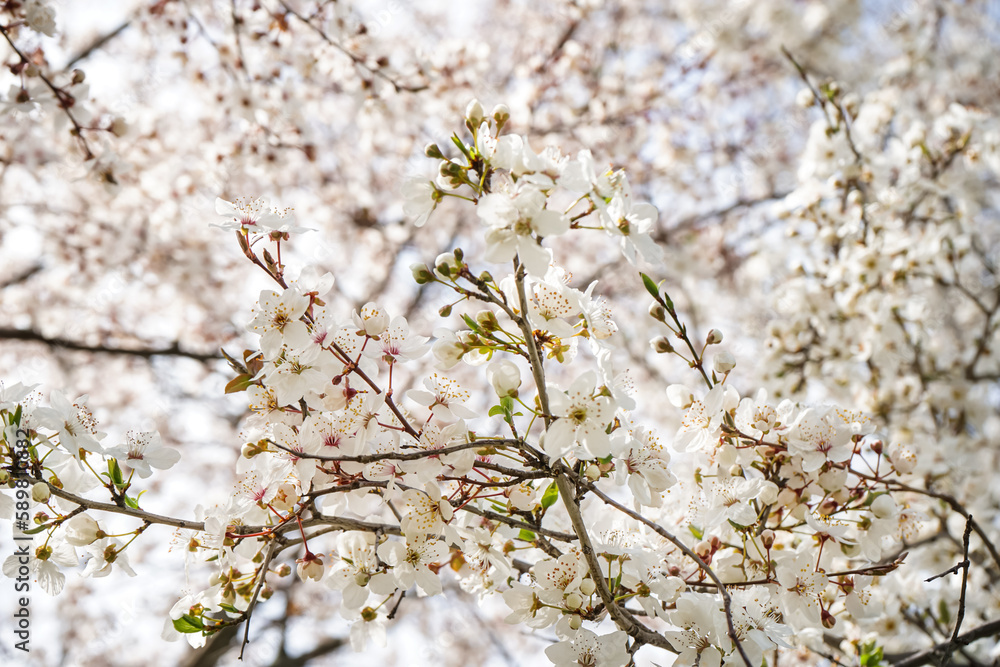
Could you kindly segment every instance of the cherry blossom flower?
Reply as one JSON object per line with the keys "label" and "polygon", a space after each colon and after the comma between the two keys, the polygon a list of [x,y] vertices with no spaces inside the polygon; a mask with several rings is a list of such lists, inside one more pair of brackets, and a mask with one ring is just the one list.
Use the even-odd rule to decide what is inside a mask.
{"label": "cherry blossom flower", "polygon": [[539,238],[564,234],[569,228],[569,219],[562,213],[545,208],[547,197],[540,189],[532,185],[526,184],[517,188],[512,192],[493,192],[481,198],[477,207],[477,214],[489,228],[486,234],[487,249],[485,255],[487,262],[508,263],[516,254],[529,273],[536,275],[545,275],[551,261],[551,251],[539,245]]}
{"label": "cherry blossom flower", "polygon": [[638,504],[657,507],[661,504],[660,493],[676,483],[677,479],[669,468],[670,457],[654,435],[645,429],[640,427],[635,429],[628,441],[624,452],[615,456],[620,460],[620,464],[616,466],[618,483],[626,481]]}
{"label": "cherry blossom flower", "polygon": [[449,555],[445,543],[426,535],[406,539],[406,543],[396,540],[390,540],[378,546],[377,553],[392,569],[391,573],[395,577],[396,585],[406,591],[416,584],[420,595],[434,595],[442,593],[441,579],[429,568],[445,561]]}
{"label": "cherry blossom flower", "polygon": [[271,360],[279,353],[283,344],[294,349],[306,347],[310,341],[309,329],[301,319],[310,305],[310,299],[293,288],[289,288],[280,293],[264,289],[260,294],[257,311],[254,320],[248,325],[247,329],[261,335],[260,345],[266,359]]}
{"label": "cherry blossom flower", "polygon": [[337,552],[341,560],[323,581],[330,587],[341,592],[345,609],[360,610],[367,602],[370,592],[380,595],[388,595],[395,591],[395,582],[392,575],[382,572],[376,555],[374,535],[352,531],[341,533],[337,539]]}
{"label": "cherry blossom flower", "polygon": [[546,604],[539,598],[537,588],[514,580],[509,588],[502,593],[503,600],[512,611],[505,619],[506,623],[515,624],[523,623],[529,627],[539,629],[548,627],[556,623],[562,612],[557,607]]}
{"label": "cherry blossom flower", "polygon": [[630,658],[626,648],[626,632],[618,630],[606,635],[599,636],[587,629],[581,628],[573,639],[560,642],[546,648],[545,655],[558,667],[575,667],[579,665],[592,665],[596,667],[623,667],[629,663]]}
{"label": "cherry blossom flower", "polygon": [[[546,431],[544,446],[546,453],[553,458],[558,458],[571,452],[581,458],[600,458],[610,454],[610,439],[606,432],[607,425],[613,417],[614,409],[609,398],[599,393],[595,395],[596,373],[588,371],[577,378],[565,393],[553,385],[549,390],[550,409],[555,420]],[[578,444],[582,449],[574,448]]]}
{"label": "cherry blossom flower", "polygon": [[413,539],[430,534],[436,536],[453,517],[453,510],[448,500],[442,497],[440,491],[434,483],[426,484],[426,491],[414,489],[409,489],[404,492],[402,498],[403,515],[400,526],[404,534]]}
{"label": "cherry blossom flower", "polygon": [[77,458],[81,449],[94,453],[102,453],[103,449],[98,442],[105,434],[96,431],[96,421],[90,411],[84,406],[87,396],[80,396],[72,405],[63,393],[56,391],[51,394],[50,399],[51,407],[36,408],[33,412],[33,417],[40,426],[56,430],[59,438],[59,444]]}
{"label": "cherry blossom flower", "polygon": [[723,655],[728,654],[731,643],[725,628],[725,618],[721,611],[720,604],[713,595],[685,593],[676,601],[676,610],[669,615],[671,623],[681,629],[667,631],[663,633],[675,647],[681,649],[674,664],[681,666],[720,667]]}
{"label": "cherry blossom flower", "polygon": [[427,221],[430,215],[436,207],[440,197],[438,190],[428,178],[413,177],[405,180],[400,190],[405,199],[403,209],[406,216],[411,217],[414,227],[422,227]]}
{"label": "cherry blossom flower", "polygon": [[25,561],[25,556],[16,553],[9,556],[4,560],[2,567],[3,574],[9,578],[15,579],[22,575],[21,568],[26,564],[41,588],[49,595],[58,595],[64,587],[66,577],[60,568],[76,567],[78,562],[75,550],[69,543],[59,540],[52,540],[45,545],[35,548]]}
{"label": "cherry blossom flower", "polygon": [[391,365],[397,363],[406,362],[418,358],[427,352],[425,344],[429,338],[410,333],[408,324],[404,316],[396,316],[391,321],[388,327],[376,336],[377,345],[369,345],[365,348],[364,355],[381,360]]}
{"label": "cherry blossom flower", "polygon": [[123,543],[117,538],[107,537],[91,543],[85,550],[91,555],[84,569],[83,576],[103,577],[110,574],[114,566],[123,571],[129,576],[137,576],[129,564],[128,557],[124,550]]}
{"label": "cherry blossom flower", "polygon": [[224,223],[212,225],[219,228],[231,230],[261,232],[280,231],[290,233],[309,231],[305,228],[289,226],[286,219],[291,220],[291,209],[278,210],[270,208],[266,199],[241,197],[232,202],[227,201],[219,197],[215,204],[216,213],[226,219]]}
{"label": "cherry blossom flower", "polygon": [[291,349],[285,346],[277,357],[266,364],[262,372],[267,383],[274,391],[276,400],[281,406],[295,404],[310,392],[318,394],[323,392],[333,375],[336,361],[331,353],[315,344],[309,343],[303,348]]}
{"label": "cherry blossom flower", "polygon": [[109,449],[107,455],[116,457],[122,465],[132,469],[142,478],[148,478],[152,473],[152,468],[163,469],[168,469],[178,462],[182,456],[176,449],[164,446],[158,433],[154,432],[139,432],[129,431],[126,435],[126,444]]}
{"label": "cherry blossom flower", "polygon": [[[675,447],[680,451],[692,452],[703,449],[719,440],[725,412],[733,409],[738,405],[739,397],[735,390],[726,385],[718,384],[709,391],[704,400],[697,400],[691,403],[683,417],[682,424],[675,442]],[[673,401],[692,396],[691,392],[668,388],[668,397]]]}
{"label": "cherry blossom flower", "polygon": [[648,262],[657,266],[663,263],[663,251],[649,235],[654,229],[658,213],[652,205],[645,203],[633,203],[627,180],[623,177],[618,190],[606,206],[597,199],[602,224],[609,235],[619,237],[621,250],[626,259],[632,264],[636,264],[637,254]]}
{"label": "cherry blossom flower", "polygon": [[778,594],[785,620],[798,627],[808,624],[817,625],[820,621],[820,596],[825,588],[828,580],[826,575],[816,570],[815,557],[805,549],[795,553],[782,554],[777,562],[775,570],[779,585]]}

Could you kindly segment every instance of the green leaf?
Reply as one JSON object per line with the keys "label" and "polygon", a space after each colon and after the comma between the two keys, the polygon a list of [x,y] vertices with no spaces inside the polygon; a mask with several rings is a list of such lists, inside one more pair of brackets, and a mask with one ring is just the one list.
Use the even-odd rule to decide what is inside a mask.
{"label": "green leaf", "polygon": [[140,509],[136,498],[131,497],[126,494],[123,498],[126,505],[134,509]]}
{"label": "green leaf", "polygon": [[646,289],[655,300],[660,301],[660,297],[658,288],[651,278],[647,275],[640,272],[641,278]]}
{"label": "green leaf", "polygon": [[465,156],[470,163],[472,160],[468,147],[464,143],[457,135],[458,134],[454,134],[451,138],[452,141]]}
{"label": "green leaf", "polygon": [[485,334],[473,318],[466,314],[462,314],[462,319],[470,329],[480,335],[484,335]]}
{"label": "green leaf", "polygon": [[12,423],[19,426],[21,422],[22,412],[22,407],[19,403],[13,415],[12,419]]}
{"label": "green leaf", "polygon": [[124,487],[125,485],[122,471],[116,458],[112,458],[108,460],[109,478],[116,487],[120,489]]}
{"label": "green leaf", "polygon": [[491,407],[488,413],[488,416],[504,415],[505,411],[501,405],[496,405]]}
{"label": "green leaf", "polygon": [[695,525],[689,525],[689,530],[695,538],[699,539],[699,540],[703,538],[704,534],[703,530]]}
{"label": "green leaf", "polygon": [[519,533],[518,539],[528,542],[534,542],[536,538],[536,534],[531,531],[522,528]]}
{"label": "green leaf", "polygon": [[201,632],[204,628],[203,621],[198,617],[189,614],[185,614],[177,619],[173,620],[174,627],[178,632],[191,634],[192,633]]}
{"label": "green leaf", "polygon": [[938,605],[939,619],[942,624],[946,626],[950,625],[951,619],[950,610],[947,603],[945,599],[940,599]]}
{"label": "green leaf", "polygon": [[20,532],[26,535],[32,535],[37,534],[43,531],[47,530],[53,526],[50,524],[45,524],[40,526],[26,530]]}
{"label": "green leaf", "polygon": [[244,391],[253,384],[253,377],[247,374],[239,375],[228,383],[225,388],[225,394],[236,393]]}
{"label": "green leaf", "polygon": [[555,504],[558,498],[558,488],[555,482],[552,482],[543,494],[540,503],[543,508],[548,508]]}
{"label": "green leaf", "polygon": [[883,649],[876,645],[874,641],[870,641],[863,644],[861,648],[861,653],[859,657],[859,662],[862,667],[880,667],[883,656]]}
{"label": "green leaf", "polygon": [[230,604],[224,603],[220,603],[219,606],[224,611],[237,615],[244,613],[234,606]]}

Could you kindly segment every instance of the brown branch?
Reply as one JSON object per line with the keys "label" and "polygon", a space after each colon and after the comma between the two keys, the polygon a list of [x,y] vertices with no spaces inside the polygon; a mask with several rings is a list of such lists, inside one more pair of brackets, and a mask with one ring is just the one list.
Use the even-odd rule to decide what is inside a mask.
{"label": "brown branch", "polygon": [[[74,128],[73,132],[80,142],[85,152],[84,160],[88,161],[95,157],[86,139],[83,135],[83,128],[76,119],[69,108],[74,99],[71,95],[55,85],[46,75],[39,71],[38,78],[51,90],[57,101],[58,105],[66,115]],[[18,57],[23,65],[28,65],[32,63],[14,43],[5,26],[0,23],[0,32]]]}
{"label": "brown branch", "polygon": [[71,70],[76,64],[85,59],[101,48],[128,28],[131,24],[133,18],[129,18],[109,32],[98,37],[89,44],[81,51],[70,59],[63,68],[64,71]]}
{"label": "brown branch", "polygon": [[439,456],[470,449],[482,449],[490,447],[503,447],[517,445],[516,441],[493,440],[486,443],[479,441],[454,445],[439,449],[425,450],[404,453],[400,452],[388,452],[375,454],[352,456],[329,456],[304,453],[284,446],[265,438],[268,443],[301,459],[307,459],[328,462],[345,462],[370,463],[387,460],[400,461],[410,461]]}
{"label": "brown branch", "polygon": [[1000,635],[1000,618],[984,624],[957,637],[941,643],[919,652],[901,657],[896,661],[889,660],[894,667],[917,667],[933,663],[944,651],[949,650],[953,646],[966,646],[980,639],[993,636]]}
{"label": "brown branch", "polygon": [[605,494],[593,484],[587,484],[587,488],[598,496],[601,500],[636,520],[646,525],[672,544],[697,564],[700,569],[715,583],[719,592],[723,599],[724,610],[727,622],[729,636],[747,667],[752,667],[752,663],[745,651],[735,629],[732,613],[732,600],[725,586],[710,567],[693,551],[679,539],[661,526],[638,513],[622,505]]}
{"label": "brown branch", "polygon": [[144,358],[151,358],[157,356],[178,356],[206,362],[223,359],[222,353],[201,353],[182,350],[176,340],[169,347],[161,348],[122,348],[103,345],[90,345],[61,338],[48,337],[32,329],[0,328],[0,339],[17,340],[42,343],[51,347],[63,348],[68,350],[95,353],[129,355]]}
{"label": "brown branch", "polygon": [[293,16],[308,26],[330,45],[348,57],[356,66],[365,70],[370,74],[383,80],[390,84],[396,92],[419,92],[429,88],[426,84],[415,86],[405,85],[398,82],[379,68],[374,68],[367,64],[363,58],[353,53],[341,44],[327,35],[325,31],[311,22],[311,19],[303,16],[290,7],[284,0],[279,0],[287,13]]}

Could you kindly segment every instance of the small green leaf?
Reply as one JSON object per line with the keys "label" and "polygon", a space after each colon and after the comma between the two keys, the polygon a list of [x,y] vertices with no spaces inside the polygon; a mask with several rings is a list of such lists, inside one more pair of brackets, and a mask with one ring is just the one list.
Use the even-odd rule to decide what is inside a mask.
{"label": "small green leaf", "polygon": [[188,614],[183,614],[180,618],[173,620],[174,627],[178,632],[191,634],[192,633],[201,632],[204,628],[203,621],[198,617]]}
{"label": "small green leaf", "polygon": [[228,383],[225,388],[225,394],[236,393],[244,391],[253,384],[252,377],[246,373],[239,375]]}
{"label": "small green leaf", "polygon": [[488,413],[488,417],[489,416],[505,415],[505,411],[501,405],[496,405],[491,407]]}
{"label": "small green leaf", "polygon": [[237,608],[230,604],[224,603],[220,603],[219,605],[221,609],[227,612],[238,615],[243,613]]}
{"label": "small green leaf", "polygon": [[552,482],[543,494],[540,503],[542,507],[546,509],[555,504],[558,498],[558,488],[554,481]]}
{"label": "small green leaf", "polygon": [[108,459],[109,478],[116,487],[120,489],[125,485],[124,483],[123,474],[118,462],[115,458]]}
{"label": "small green leaf", "polygon": [[534,542],[536,538],[536,534],[531,531],[522,528],[519,533],[518,538],[521,540],[528,542]]}
{"label": "small green leaf", "polygon": [[126,494],[123,499],[126,505],[134,509],[139,509],[139,504],[138,506],[137,498],[132,498]]}
{"label": "small green leaf", "polygon": [[19,426],[21,422],[22,412],[22,407],[19,403],[13,415],[12,419],[12,423]]}
{"label": "small green leaf", "polygon": [[938,605],[939,619],[942,624],[946,626],[950,625],[951,619],[950,610],[947,603],[945,599],[940,599]]}
{"label": "small green leaf", "polygon": [[660,297],[658,288],[651,278],[647,275],[643,273],[640,273],[641,278],[646,289],[655,300],[660,301]]}
{"label": "small green leaf", "polygon": [[870,641],[863,644],[861,648],[861,653],[859,657],[859,662],[862,667],[880,667],[883,656],[883,649],[876,645],[874,641]]}
{"label": "small green leaf", "polygon": [[473,318],[466,314],[463,314],[461,317],[466,324],[470,329],[478,334],[482,335],[485,334]]}
{"label": "small green leaf", "polygon": [[468,147],[464,143],[456,134],[451,137],[453,143],[454,143],[467,159],[470,163],[472,159]]}
{"label": "small green leaf", "polygon": [[703,530],[695,525],[689,525],[689,529],[693,536],[699,540],[703,538],[704,534]]}
{"label": "small green leaf", "polygon": [[52,527],[51,524],[45,524],[37,527],[22,531],[21,532],[26,535],[32,535],[37,534],[43,531],[47,530]]}

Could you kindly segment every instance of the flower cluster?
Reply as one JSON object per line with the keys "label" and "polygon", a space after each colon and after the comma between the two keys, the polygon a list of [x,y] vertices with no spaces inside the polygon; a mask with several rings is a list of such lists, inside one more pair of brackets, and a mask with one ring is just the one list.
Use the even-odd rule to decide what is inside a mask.
{"label": "flower cluster", "polygon": [[[460,326],[439,329],[433,342],[380,304],[370,303],[351,314],[335,312],[325,301],[334,284],[330,275],[287,282],[280,251],[292,231],[258,199],[217,205],[247,258],[278,286],[261,292],[248,329],[259,336],[259,348],[227,359],[235,374],[225,391],[246,393],[251,411],[236,472],[241,484],[225,503],[199,509],[198,521],[174,524],[193,531],[189,549],[203,553],[215,572],[204,588],[180,599],[171,612],[164,636],[185,635],[194,646],[224,627],[245,621],[273,590],[268,579],[293,572],[278,560],[293,555],[298,578],[336,592],[356,650],[385,639],[386,626],[410,589],[422,596],[441,594],[448,579],[479,596],[500,594],[510,610],[507,621],[554,631],[560,641],[545,652],[555,664],[625,665],[643,644],[677,653],[676,664],[762,663],[765,653],[789,646],[793,630],[800,637],[881,613],[876,581],[901,565],[898,545],[915,537],[922,517],[897,496],[900,479],[914,468],[912,458],[882,444],[868,418],[850,411],[771,400],[764,390],[742,397],[729,380],[736,361],[723,350],[709,370],[704,353],[724,340],[715,328],[697,346],[669,295],[643,273],[634,282],[654,299],[649,313],[667,332],[653,341],[653,350],[684,358],[705,392],[676,383],[661,391],[683,416],[669,447],[638,414],[627,376],[617,372],[610,353],[619,336],[612,312],[590,285],[581,291],[557,264],[550,237],[598,230],[632,262],[661,259],[649,233],[656,210],[633,201],[623,172],[598,172],[588,152],[569,159],[551,149],[535,154],[525,139],[500,134],[509,114],[500,106],[488,117],[475,101],[466,112],[471,142],[454,137],[459,156],[447,159],[436,145],[426,152],[440,163],[438,180],[417,191],[435,203],[451,196],[472,202],[484,226],[486,271],[457,248],[411,270],[416,282],[452,292]],[[32,458],[27,476],[43,481],[80,512],[61,508],[35,518],[48,537],[35,562],[48,563],[38,576],[52,581],[54,563],[70,562],[74,545],[86,543],[95,552],[85,574],[106,574],[113,562],[129,572],[122,545],[89,517],[83,494],[99,481],[119,504],[139,509],[121,466],[143,477],[178,460],[151,434],[132,435],[124,446],[103,450],[92,418],[56,393],[49,408],[23,409],[25,389],[17,389],[4,406],[5,426],[25,429],[51,452]],[[86,474],[94,456],[108,460],[107,480]],[[398,391],[405,378],[423,378],[417,388]],[[483,404],[471,399],[481,387],[490,397]],[[9,436],[3,455],[15,457]]]}

